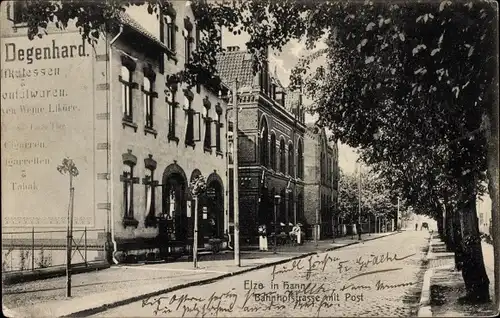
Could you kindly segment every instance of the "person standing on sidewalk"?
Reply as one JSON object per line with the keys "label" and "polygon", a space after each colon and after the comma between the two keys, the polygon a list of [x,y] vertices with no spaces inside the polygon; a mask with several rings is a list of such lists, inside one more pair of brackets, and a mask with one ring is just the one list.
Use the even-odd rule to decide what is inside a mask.
{"label": "person standing on sidewalk", "polygon": [[358,240],[362,240],[362,236],[361,238],[362,233],[360,232],[362,232],[360,223],[358,221],[356,224],[356,231],[358,235]]}
{"label": "person standing on sidewalk", "polygon": [[419,230],[418,229],[418,223],[416,223],[415,226],[415,231]]}
{"label": "person standing on sidewalk", "polygon": [[267,251],[268,249],[268,245],[267,232],[266,225],[260,225],[258,229],[259,237],[259,251]]}

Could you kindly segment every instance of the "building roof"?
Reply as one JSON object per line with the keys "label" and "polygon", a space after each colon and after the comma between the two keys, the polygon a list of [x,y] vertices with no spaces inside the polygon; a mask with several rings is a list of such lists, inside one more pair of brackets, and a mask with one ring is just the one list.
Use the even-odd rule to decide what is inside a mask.
{"label": "building roof", "polygon": [[238,78],[239,86],[241,87],[245,86],[252,87],[254,77],[253,73],[252,58],[250,54],[246,51],[240,51],[238,47],[228,47],[227,51],[223,54],[217,55],[217,65],[218,73],[224,83],[231,87],[234,79]]}
{"label": "building roof", "polygon": [[165,44],[161,42],[158,38],[147,30],[138,22],[130,16],[130,15],[123,11],[120,11],[118,15],[118,21],[123,24],[126,25],[135,31],[142,35],[146,37],[154,43],[164,49],[168,50],[168,49]]}

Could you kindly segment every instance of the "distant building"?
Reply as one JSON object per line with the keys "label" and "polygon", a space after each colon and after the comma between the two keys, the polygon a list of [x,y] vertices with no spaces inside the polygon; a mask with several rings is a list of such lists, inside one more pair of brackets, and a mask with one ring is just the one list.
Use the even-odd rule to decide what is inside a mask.
{"label": "distant building", "polygon": [[320,224],[320,238],[332,237],[332,226],[334,221],[338,194],[338,180],[339,176],[338,149],[337,143],[329,141],[325,129],[312,125],[308,125],[304,139],[305,163],[305,206],[304,215],[307,223],[311,225],[318,223]]}
{"label": "distant building", "polygon": [[[289,225],[304,221],[303,209],[304,195],[304,137],[305,129],[303,108],[300,94],[291,94],[287,97],[286,91],[277,78],[270,74],[268,64],[254,77],[252,70],[252,55],[236,47],[229,47],[228,52],[218,57],[219,75],[230,88],[236,78],[241,89],[239,96],[239,124],[238,131],[239,141],[238,145],[239,177],[239,203],[241,235],[243,239],[252,240],[257,239],[258,224],[267,224],[270,231],[275,231],[271,225],[274,221],[274,196],[280,194],[281,200],[277,213],[277,223],[285,223],[285,229],[290,229]],[[231,222],[233,216],[232,199],[230,199],[230,214]],[[228,170],[232,181],[232,169]],[[233,116],[231,110],[228,115]]]}
{"label": "distant building", "polygon": [[479,231],[486,234],[492,235],[492,227],[491,229],[492,223],[492,204],[491,199],[488,193],[486,193],[482,196],[477,198],[476,205],[479,227]]}

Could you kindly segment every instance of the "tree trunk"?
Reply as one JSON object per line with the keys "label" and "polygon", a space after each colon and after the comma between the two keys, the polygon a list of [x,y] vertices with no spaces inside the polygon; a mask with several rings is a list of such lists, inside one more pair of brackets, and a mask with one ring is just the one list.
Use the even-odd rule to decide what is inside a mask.
{"label": "tree trunk", "polygon": [[489,293],[489,281],[484,264],[476,210],[476,197],[474,189],[476,182],[469,182],[464,185],[464,189],[460,196],[459,209],[462,243],[463,262],[462,273],[466,289],[466,295],[462,299],[467,301],[478,302],[485,302],[490,300]]}
{"label": "tree trunk", "polygon": [[437,225],[439,237],[444,241],[445,239],[443,221],[443,214],[441,208],[437,207],[438,211],[436,218]]}
{"label": "tree trunk", "polygon": [[455,268],[457,271],[461,271],[463,266],[463,258],[462,239],[460,221],[460,216],[457,210],[452,210],[452,219],[453,217],[452,226],[452,235],[453,242],[452,244],[455,255]]}
{"label": "tree trunk", "polygon": [[[500,217],[498,209],[499,199],[499,175],[498,164],[500,159],[499,152],[499,118],[498,95],[498,73],[496,73],[497,80],[493,82],[490,88],[490,108],[489,106],[486,119],[487,123],[486,140],[487,138],[487,166],[488,190],[492,204],[491,210],[492,220],[492,230],[490,234],[493,240],[494,260],[494,284],[495,302],[498,309],[500,310],[500,267],[499,263],[500,257],[500,230]],[[498,59],[495,64],[498,66]]]}
{"label": "tree trunk", "polygon": [[453,245],[453,215],[452,211],[451,206],[447,200],[448,199],[445,199],[444,206],[445,215],[444,219],[445,235],[445,242],[447,249],[448,252],[454,251],[455,249]]}

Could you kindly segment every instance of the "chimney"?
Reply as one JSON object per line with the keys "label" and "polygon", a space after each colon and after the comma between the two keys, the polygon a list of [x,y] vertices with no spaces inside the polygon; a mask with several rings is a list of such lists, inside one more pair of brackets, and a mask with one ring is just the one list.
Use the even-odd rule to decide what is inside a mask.
{"label": "chimney", "polygon": [[227,49],[228,52],[235,52],[240,50],[240,47],[238,46],[228,46]]}

